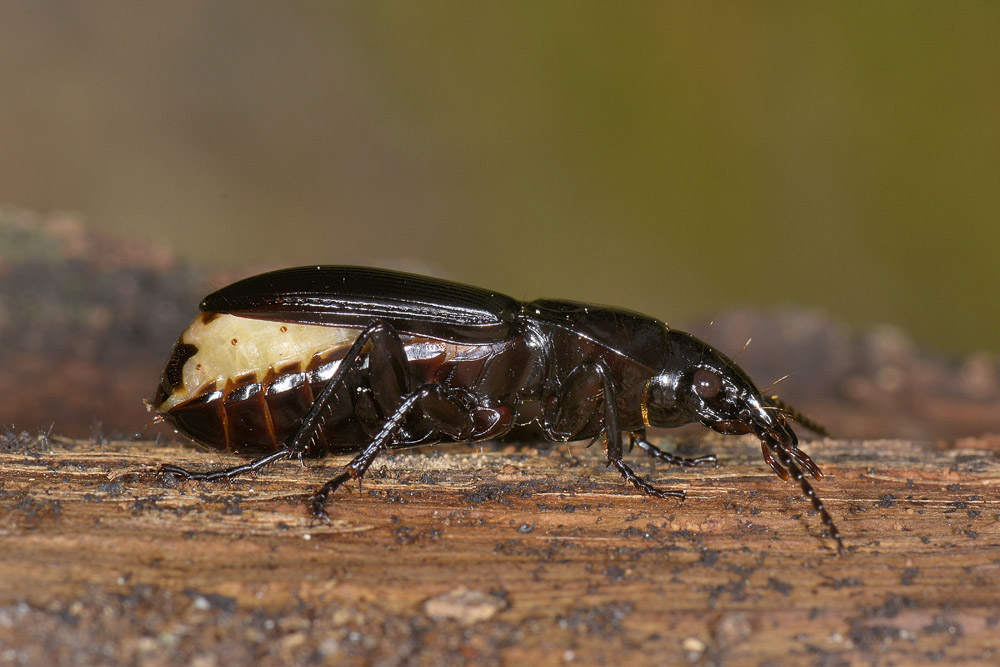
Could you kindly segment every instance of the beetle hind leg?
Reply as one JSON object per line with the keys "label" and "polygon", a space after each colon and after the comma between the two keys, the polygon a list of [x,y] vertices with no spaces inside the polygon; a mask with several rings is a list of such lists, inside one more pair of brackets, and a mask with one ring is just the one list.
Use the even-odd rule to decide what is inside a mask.
{"label": "beetle hind leg", "polygon": [[455,394],[439,383],[431,383],[419,388],[404,399],[383,425],[371,442],[345,468],[310,497],[311,510],[314,517],[329,523],[329,516],[325,508],[329,496],[352,478],[360,480],[380,453],[386,450],[395,440],[410,414],[419,414],[431,421],[438,433],[459,440],[469,437],[475,428],[474,418],[471,412]]}
{"label": "beetle hind leg", "polygon": [[231,479],[240,475],[255,472],[279,460],[291,457],[293,453],[287,447],[259,458],[249,463],[237,466],[205,472],[192,472],[180,467],[167,464],[160,467],[159,474],[164,475],[170,475],[176,478],[185,480],[210,481],[221,479]]}

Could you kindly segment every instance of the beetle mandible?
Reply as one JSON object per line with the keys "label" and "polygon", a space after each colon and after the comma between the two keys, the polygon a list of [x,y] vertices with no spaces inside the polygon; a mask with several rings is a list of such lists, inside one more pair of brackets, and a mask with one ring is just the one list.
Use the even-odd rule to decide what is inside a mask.
{"label": "beetle mandible", "polygon": [[248,464],[199,474],[166,464],[161,471],[185,479],[214,480],[256,471],[278,460],[357,452],[356,458],[312,496],[311,509],[315,517],[327,520],[327,497],[350,478],[361,478],[382,451],[443,442],[489,440],[529,427],[553,443],[605,437],[607,460],[626,480],[650,496],[684,498],[684,491],[659,489],[635,473],[623,459],[623,432],[629,433],[629,444],[670,465],[687,466],[716,462],[712,455],[687,460],[662,451],[646,439],[647,427],[674,427],[696,422],[723,434],[753,434],[760,440],[764,460],[781,479],[796,478],[842,553],[844,549],[839,531],[806,477],[823,478],[820,469],[800,447],[788,419],[820,429],[774,397],[764,396],[740,367],[709,345],[654,318],[623,309],[550,299],[522,302],[499,293],[432,278],[386,270],[344,266],[312,266],[275,271],[244,279],[209,295],[200,305],[200,313],[176,341],[151,405],[160,417],[197,442],[253,458]]}

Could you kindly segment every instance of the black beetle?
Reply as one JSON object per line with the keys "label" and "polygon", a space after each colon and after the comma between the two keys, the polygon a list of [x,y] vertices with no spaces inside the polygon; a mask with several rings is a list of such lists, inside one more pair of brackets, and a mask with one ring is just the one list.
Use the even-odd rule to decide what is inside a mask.
{"label": "black beetle", "polygon": [[714,463],[714,455],[687,460],[662,451],[646,440],[646,427],[675,427],[696,421],[722,434],[753,434],[760,439],[765,462],[783,479],[794,476],[843,553],[840,534],[805,475],[821,480],[822,472],[798,444],[789,417],[816,428],[774,397],[764,396],[736,363],[695,337],[634,311],[546,298],[525,303],[499,293],[427,277],[364,267],[316,266],[281,270],[244,279],[209,295],[200,305],[201,312],[176,342],[151,406],[182,433],[207,445],[257,458],[247,464],[204,474],[164,465],[163,472],[187,479],[213,480],[255,471],[279,459],[361,452],[312,497],[312,514],[326,520],[326,498],[349,478],[361,478],[381,451],[434,443],[496,439],[518,429],[534,429],[550,442],[606,438],[608,462],[636,487],[653,496],[683,498],[684,491],[657,489],[623,462],[623,431],[629,433],[630,442],[661,461],[680,466]]}

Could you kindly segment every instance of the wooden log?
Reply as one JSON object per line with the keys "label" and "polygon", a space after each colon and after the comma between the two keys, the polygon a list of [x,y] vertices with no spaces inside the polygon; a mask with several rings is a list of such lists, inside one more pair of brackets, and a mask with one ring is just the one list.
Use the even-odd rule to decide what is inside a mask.
{"label": "wooden log", "polygon": [[1000,464],[998,439],[965,439],[958,448],[908,441],[814,441],[803,445],[828,475],[815,485],[843,534],[849,555],[841,558],[798,488],[771,475],[753,440],[698,434],[697,449],[715,450],[720,467],[669,471],[633,452],[630,460],[657,485],[688,490],[685,503],[642,496],[604,466],[599,447],[495,448],[447,447],[387,455],[376,462],[361,488],[335,494],[329,526],[311,520],[300,498],[323,483],[347,458],[278,463],[255,478],[212,484],[163,480],[154,471],[164,462],[202,470],[237,460],[180,446],[7,435],[0,445],[0,660],[33,664],[299,662],[342,664],[513,664],[840,663],[989,662],[1000,659]]}

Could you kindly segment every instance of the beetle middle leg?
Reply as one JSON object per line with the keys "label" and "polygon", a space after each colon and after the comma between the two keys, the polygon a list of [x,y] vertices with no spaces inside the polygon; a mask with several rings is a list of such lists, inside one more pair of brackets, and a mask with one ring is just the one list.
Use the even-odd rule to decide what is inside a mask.
{"label": "beetle middle leg", "polygon": [[630,439],[629,450],[637,445],[648,455],[667,464],[679,467],[693,467],[710,464],[714,466],[718,466],[717,457],[713,453],[693,458],[681,457],[662,450],[647,440],[645,429],[629,431]]}
{"label": "beetle middle leg", "polygon": [[437,432],[457,440],[463,440],[470,436],[475,427],[472,413],[455,394],[438,382],[425,385],[405,398],[394,412],[385,422],[373,440],[339,474],[329,481],[311,497],[311,509],[314,517],[329,522],[329,517],[324,507],[329,496],[351,478],[361,479],[378,455],[392,443],[411,414],[418,414],[430,420]]}

